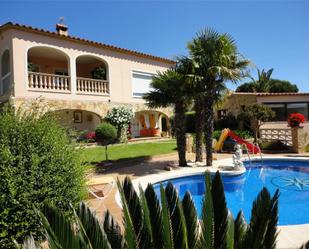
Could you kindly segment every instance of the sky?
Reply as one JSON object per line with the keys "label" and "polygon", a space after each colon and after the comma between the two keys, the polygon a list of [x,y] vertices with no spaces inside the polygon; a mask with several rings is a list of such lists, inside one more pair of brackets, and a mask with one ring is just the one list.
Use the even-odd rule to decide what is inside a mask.
{"label": "sky", "polygon": [[[236,42],[240,53],[251,61],[258,69],[266,69],[275,68],[272,77],[289,81],[298,85],[301,92],[309,92],[309,0],[275,0],[271,1],[263,0],[258,1],[250,0],[235,1],[169,0],[156,0],[142,1],[118,0],[108,1],[90,0],[86,1],[60,0],[47,1],[41,0],[0,0],[0,25],[9,21],[54,31],[60,17],[64,17],[64,21],[68,26],[70,35],[76,36],[163,57],[172,58],[182,55],[187,55],[187,43],[201,30],[206,27],[211,27],[222,33],[226,32],[232,35]],[[252,67],[251,72],[253,77],[256,77],[256,69]],[[234,85],[228,84],[229,88],[235,89]]]}

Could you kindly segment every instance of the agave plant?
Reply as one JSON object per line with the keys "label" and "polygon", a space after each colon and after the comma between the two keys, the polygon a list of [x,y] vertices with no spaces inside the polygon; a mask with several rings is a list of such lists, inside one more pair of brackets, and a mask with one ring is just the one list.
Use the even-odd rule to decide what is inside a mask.
{"label": "agave plant", "polygon": [[[156,195],[153,186],[149,184],[145,190],[140,188],[138,194],[129,178],[125,178],[123,183],[117,182],[122,202],[123,214],[123,230],[107,210],[101,223],[94,213],[82,202],[76,212],[72,207],[73,217],[66,217],[55,208],[46,206],[39,214],[46,230],[46,237],[50,249],[83,248],[129,248],[163,248],[167,249],[182,248],[205,248],[209,249],[220,248],[276,248],[278,213],[278,191],[271,197],[267,189],[264,187],[253,204],[250,223],[246,223],[241,211],[234,220],[228,208],[226,203],[223,185],[219,172],[212,178],[209,172],[205,174],[206,191],[204,195],[201,220],[198,216],[191,195],[188,191],[181,200],[175,187],[169,182],[165,188],[161,185],[160,190],[160,198]],[[41,248],[30,237],[21,248],[28,249],[34,249]]]}

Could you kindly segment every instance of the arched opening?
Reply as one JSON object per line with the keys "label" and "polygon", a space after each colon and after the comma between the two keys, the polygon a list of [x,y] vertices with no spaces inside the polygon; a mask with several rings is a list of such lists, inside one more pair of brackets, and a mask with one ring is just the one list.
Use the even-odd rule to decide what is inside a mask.
{"label": "arched opening", "polygon": [[57,119],[61,125],[67,128],[78,131],[94,131],[97,126],[101,123],[101,117],[97,114],[93,112],[85,110],[73,109],[64,109],[60,110],[54,111],[55,116],[56,115]]}
{"label": "arched opening", "polygon": [[54,48],[48,47],[42,47],[33,47],[28,50],[27,58],[28,82],[28,87],[33,90],[56,91],[67,92],[71,90],[70,78],[69,73],[69,58],[66,54],[59,50]]}
{"label": "arched opening", "polygon": [[144,111],[140,111],[135,113],[135,116],[131,122],[130,128],[132,137],[154,137],[152,136],[161,137],[165,137],[169,136],[170,132],[170,126],[168,116],[161,112],[153,110],[146,110]]}
{"label": "arched opening", "polygon": [[0,84],[1,82],[0,91],[1,95],[5,94],[5,93],[9,92],[11,83],[11,77],[10,52],[9,50],[5,50],[2,54],[1,59],[1,77]]}
{"label": "arched opening", "polygon": [[106,62],[100,58],[88,55],[82,55],[76,58],[76,63],[77,85],[77,92],[84,93],[93,94],[108,95],[109,93],[108,71],[108,67]]}

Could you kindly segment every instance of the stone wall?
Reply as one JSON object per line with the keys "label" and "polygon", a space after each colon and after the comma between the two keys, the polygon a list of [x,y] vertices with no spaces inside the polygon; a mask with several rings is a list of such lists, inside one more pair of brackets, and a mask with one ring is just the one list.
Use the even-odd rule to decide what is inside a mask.
{"label": "stone wall", "polygon": [[118,105],[122,105],[131,106],[134,112],[137,112],[147,110],[153,110],[161,112],[170,118],[172,116],[173,112],[172,108],[158,108],[152,109],[148,107],[143,103],[111,103],[99,101],[86,101],[80,100],[82,101],[66,100],[55,100],[40,98],[33,99],[13,98],[11,102],[17,109],[26,110],[30,108],[35,105],[39,105],[43,112],[51,111],[68,110],[82,110],[92,112],[103,118],[105,117],[107,113],[113,106]]}

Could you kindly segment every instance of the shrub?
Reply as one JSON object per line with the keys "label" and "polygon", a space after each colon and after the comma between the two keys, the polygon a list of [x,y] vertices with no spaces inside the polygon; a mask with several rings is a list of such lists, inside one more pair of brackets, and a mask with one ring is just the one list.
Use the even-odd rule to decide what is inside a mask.
{"label": "shrub", "polygon": [[95,131],[96,136],[96,140],[100,143],[105,146],[106,160],[108,160],[107,147],[110,144],[116,143],[115,142],[117,138],[117,131],[116,127],[111,124],[107,123],[103,123],[98,126],[97,127]]}
{"label": "shrub", "polygon": [[291,148],[285,144],[281,141],[279,140],[275,140],[277,141],[263,142],[260,144],[260,148],[263,150],[276,151],[281,151],[288,150]]}
{"label": "shrub", "polygon": [[27,235],[32,234],[36,240],[44,239],[44,235],[42,226],[33,207],[40,209],[44,202],[52,203],[63,211],[68,210],[68,203],[76,204],[82,200],[84,187],[84,168],[79,159],[79,153],[68,137],[65,130],[56,121],[51,115],[37,115],[37,109],[22,113],[11,108],[8,108],[0,114],[0,221],[0,248],[11,248],[11,238],[14,237],[17,241],[21,242]]}
{"label": "shrub", "polygon": [[[233,130],[234,133],[244,139],[248,139],[253,138],[253,136],[252,132],[245,130]],[[213,138],[217,140],[218,140],[221,135],[222,130],[215,130],[213,133]]]}
{"label": "shrub", "polygon": [[290,127],[300,127],[298,126],[302,123],[304,123],[305,119],[304,115],[299,113],[293,113],[289,115],[288,119],[288,123]]}

